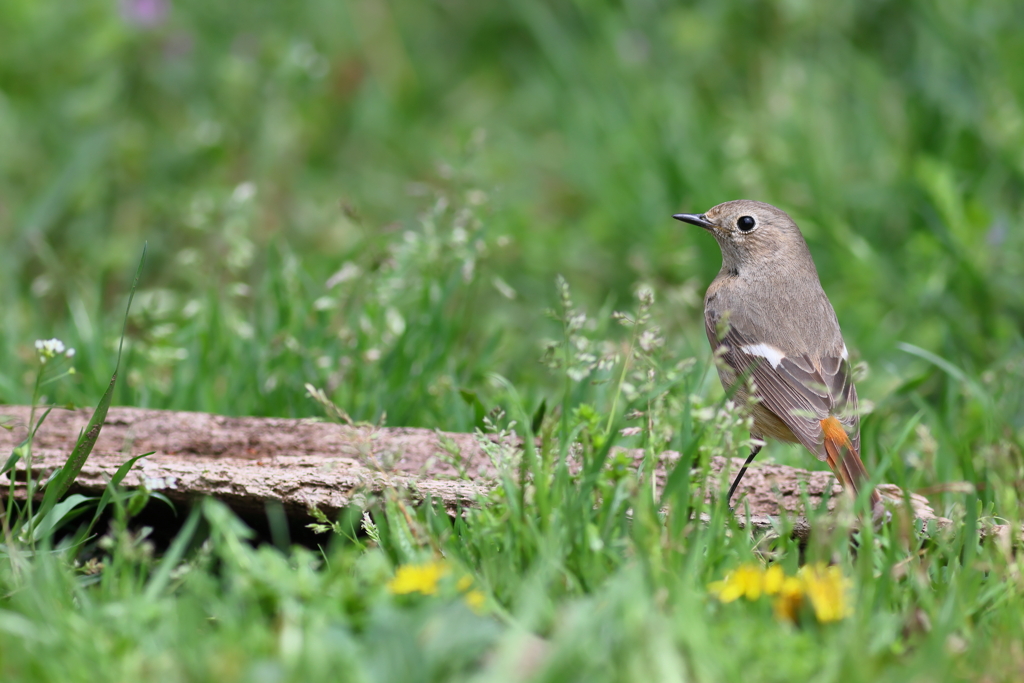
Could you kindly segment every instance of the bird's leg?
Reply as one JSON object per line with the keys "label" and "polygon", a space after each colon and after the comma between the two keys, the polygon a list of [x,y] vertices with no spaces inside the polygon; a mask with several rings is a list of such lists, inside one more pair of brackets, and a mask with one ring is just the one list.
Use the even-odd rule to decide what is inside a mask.
{"label": "bird's leg", "polygon": [[760,445],[754,445],[750,454],[741,468],[730,487],[727,496],[727,504],[729,504],[731,509],[731,499],[733,495],[748,467],[761,450],[762,446]]}

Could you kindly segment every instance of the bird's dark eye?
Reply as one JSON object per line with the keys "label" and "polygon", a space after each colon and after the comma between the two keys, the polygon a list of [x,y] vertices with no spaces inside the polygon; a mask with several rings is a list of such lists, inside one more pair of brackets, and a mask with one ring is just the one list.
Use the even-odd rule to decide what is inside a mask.
{"label": "bird's dark eye", "polygon": [[750,216],[746,215],[740,217],[737,221],[737,226],[741,232],[750,232],[756,226],[756,222],[754,218]]}

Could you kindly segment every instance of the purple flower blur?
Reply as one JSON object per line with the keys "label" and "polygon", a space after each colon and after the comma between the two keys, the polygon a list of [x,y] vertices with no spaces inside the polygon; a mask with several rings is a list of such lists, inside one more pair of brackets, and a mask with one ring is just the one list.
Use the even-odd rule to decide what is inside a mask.
{"label": "purple flower blur", "polygon": [[169,8],[169,0],[122,0],[120,4],[120,11],[122,18],[128,23],[140,27],[151,28],[162,24],[166,18]]}

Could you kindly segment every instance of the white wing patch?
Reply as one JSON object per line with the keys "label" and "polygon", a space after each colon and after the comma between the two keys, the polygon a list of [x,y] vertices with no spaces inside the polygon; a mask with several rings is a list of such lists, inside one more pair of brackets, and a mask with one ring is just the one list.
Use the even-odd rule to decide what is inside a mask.
{"label": "white wing patch", "polygon": [[741,347],[742,351],[750,355],[760,357],[766,359],[775,370],[785,357],[784,353],[772,346],[764,343],[758,344],[748,345]]}
{"label": "white wing patch", "polygon": [[848,350],[844,342],[842,349],[841,356],[842,361],[843,360],[848,360],[849,354],[848,355]]}

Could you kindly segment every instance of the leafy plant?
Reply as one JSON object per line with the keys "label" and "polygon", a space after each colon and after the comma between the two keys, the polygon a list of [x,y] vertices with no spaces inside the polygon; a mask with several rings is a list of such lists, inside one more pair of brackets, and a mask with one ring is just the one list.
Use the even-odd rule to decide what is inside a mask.
{"label": "leafy plant", "polygon": [[[139,456],[124,464],[111,480],[110,486],[98,502],[80,494],[65,497],[95,446],[110,406],[120,367],[124,334],[123,330],[114,371],[107,388],[88,423],[64,464],[52,473],[41,485],[34,478],[32,446],[36,434],[53,407],[49,405],[37,421],[36,412],[43,387],[76,372],[73,366],[58,376],[53,373],[58,362],[75,357],[75,348],[66,348],[61,340],[36,341],[35,348],[40,353],[26,438],[16,447],[0,472],[9,476],[7,503],[3,521],[8,540],[7,553],[12,553],[11,538],[33,550],[38,543],[49,541],[58,529],[83,513],[83,504],[94,503],[97,507],[92,521],[70,546],[75,547],[88,533],[116,492],[116,488]],[[25,506],[16,509],[15,480],[13,473],[19,461],[25,461]],[[125,313],[125,328],[145,260],[145,247],[129,295]],[[42,500],[38,508],[33,509],[38,490],[42,490]]]}

